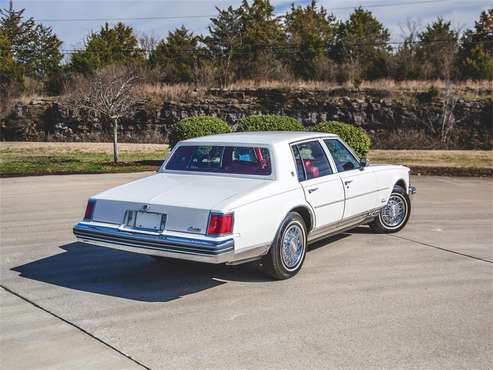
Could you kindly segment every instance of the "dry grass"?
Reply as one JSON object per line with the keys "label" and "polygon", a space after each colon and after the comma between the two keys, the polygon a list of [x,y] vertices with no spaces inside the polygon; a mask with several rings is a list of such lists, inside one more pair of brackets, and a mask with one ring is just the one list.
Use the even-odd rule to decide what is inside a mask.
{"label": "dry grass", "polygon": [[[11,151],[22,151],[34,154],[38,153],[53,154],[62,154],[74,152],[87,153],[113,154],[113,143],[72,142],[0,142],[0,153],[3,153]],[[124,143],[120,143],[119,146],[120,153],[151,153],[160,152],[165,153],[168,148],[168,144],[146,144]]]}
{"label": "dry grass", "polygon": [[[481,81],[474,81],[470,80],[449,84],[445,81],[441,80],[436,80],[426,81],[422,80],[402,81],[397,81],[389,79],[384,79],[373,81],[363,81],[360,86],[360,89],[401,91],[399,90],[410,91],[425,91],[432,87],[443,89],[450,87],[456,90],[467,90],[490,91],[493,89],[493,85],[491,81],[487,80]],[[350,89],[355,87],[352,82],[348,82],[341,84],[331,81],[304,81],[300,80],[286,81],[250,81],[239,81],[232,84],[226,88],[230,90],[249,89],[265,88],[272,89],[312,90],[316,91],[321,90],[332,90],[342,88]]]}
{"label": "dry grass", "polygon": [[10,142],[0,144],[0,176],[9,176],[41,175],[52,174],[97,173],[132,172],[156,170],[164,158],[168,148],[167,145],[149,144],[120,144],[120,162],[116,164],[112,162],[112,144],[108,143],[56,143]]}
{"label": "dry grass", "polygon": [[162,101],[173,101],[171,100],[187,101],[192,98],[205,96],[208,90],[206,86],[197,86],[190,84],[170,84],[156,83],[154,84],[144,84],[139,87],[141,95],[158,103],[162,103]]}
{"label": "dry grass", "polygon": [[[446,82],[441,80],[423,81],[418,80],[410,81],[397,81],[389,79],[383,79],[374,81],[363,81],[359,87],[360,90],[385,90],[391,92],[416,92],[425,91],[433,87],[440,90],[450,87],[454,90],[471,96],[482,95],[491,95],[493,91],[493,82],[488,80],[480,81],[467,81],[455,82],[448,86]],[[218,86],[211,86],[181,83],[177,84],[151,83],[145,83],[136,87],[137,94],[159,104],[165,101],[179,101],[190,102],[194,99],[203,97],[208,94],[209,89]],[[281,81],[275,80],[264,80],[260,81],[250,80],[246,80],[233,83],[225,87],[224,91],[267,89],[275,89],[299,91],[329,91],[339,89],[356,89],[352,82],[347,82],[340,84],[333,81],[314,81],[292,80]],[[27,104],[37,101],[57,98],[49,98],[32,91],[12,99],[13,102]]]}
{"label": "dry grass", "polygon": [[443,167],[462,168],[478,168],[493,169],[493,151],[467,150],[372,150],[369,154],[370,161],[381,163],[401,164],[409,166]]}
{"label": "dry grass", "polygon": [[[374,81],[363,81],[359,87],[360,90],[384,90],[392,92],[415,92],[426,91],[432,87],[436,88],[440,90],[449,87],[458,92],[462,92],[474,95],[492,94],[493,88],[492,81],[469,81],[455,82],[449,85],[444,81],[440,80],[426,81],[398,81],[387,79]],[[331,81],[314,81],[292,80],[283,81],[273,80],[265,80],[261,81],[249,80],[234,82],[223,89],[226,91],[267,89],[274,89],[300,91],[329,91],[339,89],[343,89],[350,90],[355,88],[352,82],[348,82],[341,84]],[[154,101],[161,102],[164,100],[187,101],[191,101],[193,98],[206,96],[209,89],[213,86],[199,86],[192,84],[168,84],[157,83],[153,84],[145,84],[140,87],[142,95]]]}
{"label": "dry grass", "polygon": [[[126,143],[120,144],[121,161],[118,165],[112,164],[112,143],[56,143],[34,142],[1,142],[0,147],[0,175],[5,176],[32,175],[48,174],[134,172],[141,171],[156,170],[168,151],[168,146],[164,144],[136,144]],[[457,174],[468,175],[479,173],[491,176],[493,172],[493,151],[439,150],[372,150],[369,155],[371,162],[382,163],[402,164],[421,171],[425,168],[425,173],[457,175]]]}

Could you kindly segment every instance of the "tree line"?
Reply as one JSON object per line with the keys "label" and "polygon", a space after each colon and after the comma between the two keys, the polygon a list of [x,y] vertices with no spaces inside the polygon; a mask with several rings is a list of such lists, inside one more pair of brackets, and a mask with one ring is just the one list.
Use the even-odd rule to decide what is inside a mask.
{"label": "tree line", "polygon": [[51,28],[25,17],[23,9],[18,10],[11,8],[1,10],[0,27],[0,87],[2,92],[22,91],[27,81],[36,81],[48,94],[61,94],[64,85],[76,75],[92,76],[98,70],[111,65],[133,65],[147,72],[153,82],[176,83],[216,84],[223,86],[238,80],[283,80],[288,79],[350,81],[373,80],[387,78],[398,80],[427,79],[461,80],[470,79],[491,79],[493,75],[493,8],[483,11],[471,29],[460,32],[449,21],[439,18],[421,29],[416,22],[408,21],[401,43],[391,42],[389,30],[368,10],[361,7],[355,9],[346,21],[340,20],[314,1],[305,6],[293,5],[283,16],[276,16],[269,0],[244,0],[239,6],[217,9],[218,15],[210,20],[207,34],[198,36],[183,26],[176,29],[163,38],[146,35],[138,35],[132,27],[120,22],[114,25],[105,24],[87,36],[83,47],[77,50],[62,50],[62,43]]}

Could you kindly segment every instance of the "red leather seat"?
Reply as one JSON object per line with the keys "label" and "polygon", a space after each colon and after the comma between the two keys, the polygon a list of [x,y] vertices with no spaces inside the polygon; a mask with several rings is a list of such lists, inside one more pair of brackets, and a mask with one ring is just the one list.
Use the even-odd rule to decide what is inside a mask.
{"label": "red leather seat", "polygon": [[320,172],[317,166],[313,166],[311,160],[305,160],[305,168],[307,172],[308,177],[311,178],[315,178],[319,176]]}

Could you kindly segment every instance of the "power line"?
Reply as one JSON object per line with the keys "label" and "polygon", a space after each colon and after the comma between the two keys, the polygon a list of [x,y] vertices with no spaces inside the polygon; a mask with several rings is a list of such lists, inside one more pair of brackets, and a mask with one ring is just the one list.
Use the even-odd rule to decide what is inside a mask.
{"label": "power line", "polygon": [[[194,18],[212,18],[217,16],[217,14],[211,14],[207,15],[188,15],[166,16],[136,17],[118,17],[96,18],[35,18],[36,21],[41,22],[101,22],[132,21],[168,20]],[[458,0],[421,0],[419,1],[406,1],[398,3],[388,3],[360,4],[352,6],[328,8],[329,11],[344,10],[349,10],[354,9],[360,6],[364,8],[380,8],[413,5],[422,5],[426,4],[448,2]],[[471,0],[478,2],[485,2],[490,0]],[[279,16],[283,14],[276,14]]]}
{"label": "power line", "polygon": [[[300,47],[285,46],[257,45],[257,47],[251,48],[233,48],[219,51],[225,53],[230,53],[238,55],[247,55],[259,51],[285,52],[285,53],[290,54],[299,53]],[[382,46],[391,45],[395,46],[400,45],[419,44],[423,45],[446,43],[454,42],[451,40],[432,40],[430,41],[396,41],[373,43],[351,43],[350,47],[371,46]],[[101,53],[109,52],[124,53],[135,53],[144,52],[147,50],[141,48],[125,49],[114,48],[112,49],[91,49],[90,52]],[[175,54],[196,53],[205,53],[210,52],[214,53],[214,50],[202,48],[195,49],[182,49],[174,51]],[[65,54],[73,54],[86,50],[84,49],[60,49]],[[484,40],[480,41],[470,41],[469,44],[489,44],[493,43],[493,40]]]}

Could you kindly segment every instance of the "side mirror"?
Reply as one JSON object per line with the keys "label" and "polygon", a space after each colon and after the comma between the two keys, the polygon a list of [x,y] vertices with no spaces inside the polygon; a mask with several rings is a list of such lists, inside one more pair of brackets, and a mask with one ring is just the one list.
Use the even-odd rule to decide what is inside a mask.
{"label": "side mirror", "polygon": [[360,161],[360,169],[362,170],[369,165],[370,161],[366,158],[362,158]]}

